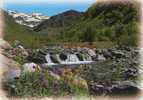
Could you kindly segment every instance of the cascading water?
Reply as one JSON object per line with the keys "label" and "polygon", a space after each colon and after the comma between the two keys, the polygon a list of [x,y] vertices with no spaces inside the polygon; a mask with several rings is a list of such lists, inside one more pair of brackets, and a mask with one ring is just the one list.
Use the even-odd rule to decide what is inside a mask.
{"label": "cascading water", "polygon": [[61,65],[59,64],[63,65],[61,64],[65,65],[78,64],[85,64],[93,62],[92,59],[92,57],[87,53],[77,53],[73,54],[69,53],[65,54],[50,54],[48,53],[45,57],[46,61],[47,61],[46,65],[52,65],[50,66],[55,65]]}
{"label": "cascading water", "polygon": [[75,54],[69,54],[67,59],[66,62],[78,62],[79,60]]}
{"label": "cascading water", "polygon": [[46,58],[47,63],[53,63],[50,57],[50,54],[47,54],[45,58]]}
{"label": "cascading water", "polygon": [[54,64],[50,57],[50,56],[49,52],[45,57],[46,60],[48,65],[54,65]]}

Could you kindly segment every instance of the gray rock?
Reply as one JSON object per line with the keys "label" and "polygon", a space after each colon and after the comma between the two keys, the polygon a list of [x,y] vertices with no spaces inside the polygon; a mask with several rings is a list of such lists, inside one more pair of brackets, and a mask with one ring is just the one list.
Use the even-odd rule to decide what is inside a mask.
{"label": "gray rock", "polygon": [[50,55],[50,57],[53,63],[60,63],[60,61],[58,59],[56,55]]}
{"label": "gray rock", "polygon": [[14,79],[18,79],[20,77],[21,71],[22,70],[15,69],[9,69],[7,73],[4,78],[5,78],[5,80],[10,82],[16,80]]}
{"label": "gray rock", "polygon": [[0,39],[0,49],[8,49],[12,48],[10,44],[6,41],[1,38]]}
{"label": "gray rock", "polygon": [[94,56],[96,56],[96,53],[91,49],[89,49],[88,52],[89,55],[93,57]]}
{"label": "gray rock", "polygon": [[137,84],[133,83],[135,82],[128,81],[125,81],[121,82],[113,86],[112,84],[111,94],[114,95],[114,94],[119,95],[124,95],[129,94],[127,95],[131,94],[135,94],[134,95],[139,93],[140,89],[138,88]]}
{"label": "gray rock", "polygon": [[26,63],[22,65],[22,74],[24,74],[28,72],[35,72],[37,70],[41,70],[40,66],[32,62],[30,63]]}
{"label": "gray rock", "polygon": [[47,51],[45,50],[39,50],[39,53],[43,55],[46,55],[47,53]]}
{"label": "gray rock", "polygon": [[113,56],[115,56],[117,58],[125,57],[125,54],[120,50],[115,50],[111,52]]}
{"label": "gray rock", "polygon": [[97,60],[100,61],[105,61],[107,59],[102,55],[98,54],[97,56]]}
{"label": "gray rock", "polygon": [[107,49],[103,51],[103,53],[104,57],[108,59],[112,59],[113,57],[111,56],[114,56],[110,53],[112,52],[109,52]]}
{"label": "gray rock", "polygon": [[60,54],[59,55],[60,59],[64,61],[67,59],[67,54],[63,53],[62,53]]}

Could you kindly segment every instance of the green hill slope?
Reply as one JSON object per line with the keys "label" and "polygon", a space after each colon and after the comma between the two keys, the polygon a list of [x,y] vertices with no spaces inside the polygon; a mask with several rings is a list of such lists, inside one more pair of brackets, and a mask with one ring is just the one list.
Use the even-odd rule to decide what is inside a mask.
{"label": "green hill slope", "polygon": [[108,4],[100,3],[96,3],[90,7],[86,13],[84,18],[81,22],[74,25],[63,32],[62,35],[63,39],[65,39],[65,41],[87,42],[104,41],[111,41],[119,45],[125,45],[136,46],[138,38],[137,39],[138,34],[139,16],[139,9],[136,4],[128,3],[118,3],[114,4],[110,3]]}
{"label": "green hill slope", "polygon": [[[7,12],[5,11],[3,11],[5,19],[5,27],[4,32],[5,34],[4,39],[8,41],[9,43],[13,44],[15,40],[17,40],[21,42],[21,44],[28,48],[38,48],[42,47],[46,45],[52,45],[62,40],[59,37],[59,35],[61,31],[61,27],[59,26],[57,25],[60,25],[62,21],[65,22],[67,28],[70,24],[69,23],[74,20],[71,19],[77,20],[80,19],[80,13],[75,11],[68,11],[58,15],[52,17],[52,19],[47,22],[48,21],[46,21],[42,23],[33,30],[34,29],[30,29],[27,27],[16,23],[12,16],[9,16]],[[64,19],[62,19],[62,17],[64,14]],[[69,21],[68,18],[71,18]],[[46,30],[45,27],[48,27]],[[65,26],[62,27],[64,29]]]}
{"label": "green hill slope", "polygon": [[69,10],[64,12],[63,12],[53,16],[48,19],[44,21],[40,24],[34,28],[34,31],[39,32],[41,34],[56,34],[62,31],[67,27],[76,23],[82,18],[83,14],[84,13],[73,10]]}
{"label": "green hill slope", "polygon": [[6,40],[11,44],[13,44],[15,40],[17,40],[21,42],[21,44],[28,48],[34,48],[39,47],[43,45],[45,45],[41,43],[43,42],[48,39],[47,38],[47,36],[46,35],[42,36],[43,35],[38,34],[35,32],[29,29],[25,26],[20,25],[16,23],[12,17],[7,14],[7,12],[3,11],[4,16],[5,20],[5,24],[4,33],[5,33],[4,38]]}

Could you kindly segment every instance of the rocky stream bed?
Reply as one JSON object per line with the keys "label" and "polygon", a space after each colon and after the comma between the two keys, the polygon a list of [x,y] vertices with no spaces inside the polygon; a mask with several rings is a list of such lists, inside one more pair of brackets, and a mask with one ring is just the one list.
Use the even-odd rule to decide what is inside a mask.
{"label": "rocky stream bed", "polygon": [[[62,77],[63,74],[66,69],[74,75],[76,75],[76,80],[81,81],[85,80],[83,81],[87,84],[83,86],[89,89],[88,90],[91,95],[110,95],[114,94],[121,95],[135,94],[138,93],[141,88],[138,83],[138,79],[140,75],[139,56],[139,49],[130,47],[114,48],[103,49],[93,48],[92,49],[88,48],[82,48],[78,47],[74,48],[52,47],[45,48],[39,49],[25,49],[21,46],[19,44],[19,46],[5,50],[3,54],[7,57],[15,60],[21,64],[21,68],[19,68],[20,72],[22,73],[31,72],[31,73],[35,72],[37,68],[41,70],[46,70],[50,71],[51,75],[54,77],[58,78]],[[8,80],[13,80],[18,79],[19,75],[19,71],[12,71],[9,76]]]}

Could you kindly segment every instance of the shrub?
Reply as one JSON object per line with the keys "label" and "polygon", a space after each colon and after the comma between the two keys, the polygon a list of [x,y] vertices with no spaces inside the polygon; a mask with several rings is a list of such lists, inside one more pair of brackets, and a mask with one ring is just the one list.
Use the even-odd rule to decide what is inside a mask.
{"label": "shrub", "polygon": [[7,89],[8,89],[9,96],[14,96],[27,97],[31,97],[35,96],[39,97],[48,96],[59,96],[76,95],[87,95],[88,93],[85,89],[79,86],[71,84],[71,83],[67,81],[62,78],[59,80],[55,79],[51,76],[50,75],[48,71],[43,72],[45,73],[36,72],[32,73],[28,73],[24,75],[21,75],[20,78],[9,84]]}

